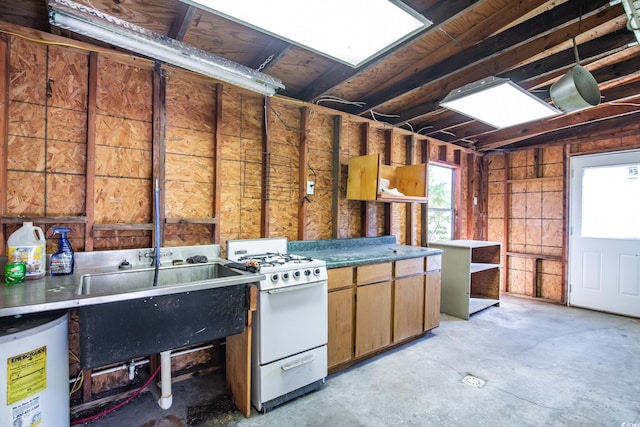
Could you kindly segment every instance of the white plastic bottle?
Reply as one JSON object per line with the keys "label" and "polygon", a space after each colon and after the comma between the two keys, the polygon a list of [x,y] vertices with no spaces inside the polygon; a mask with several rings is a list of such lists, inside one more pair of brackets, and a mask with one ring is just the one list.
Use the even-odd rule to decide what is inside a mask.
{"label": "white plastic bottle", "polygon": [[19,259],[26,264],[26,280],[32,280],[44,277],[46,272],[46,241],[44,231],[39,227],[35,227],[32,222],[24,222],[22,227],[12,233],[8,240],[8,249],[7,256],[13,260],[16,252],[17,252]]}

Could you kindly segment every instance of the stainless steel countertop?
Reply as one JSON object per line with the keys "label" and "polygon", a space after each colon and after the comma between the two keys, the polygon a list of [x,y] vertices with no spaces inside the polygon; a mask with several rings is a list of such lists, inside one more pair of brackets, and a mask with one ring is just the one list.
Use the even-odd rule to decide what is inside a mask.
{"label": "stainless steel countertop", "polygon": [[[76,252],[76,267],[73,275],[61,276],[51,276],[47,273],[44,278],[13,285],[0,284],[0,317],[19,315],[98,304],[142,298],[151,298],[155,296],[191,292],[207,289],[258,282],[264,279],[264,275],[236,270],[240,275],[216,279],[214,283],[198,282],[177,285],[151,286],[133,291],[124,292],[102,293],[98,295],[84,295],[80,293],[82,275],[119,271],[118,265],[125,259],[132,264],[134,269],[150,267],[150,259],[143,256],[151,250],[151,248],[118,251]],[[162,258],[162,266],[171,265],[171,260],[187,258],[196,255],[206,255],[210,262],[226,264],[226,260],[220,258],[219,244],[183,247],[162,248],[161,251],[172,251],[172,256]],[[4,272],[4,261],[1,266]]]}

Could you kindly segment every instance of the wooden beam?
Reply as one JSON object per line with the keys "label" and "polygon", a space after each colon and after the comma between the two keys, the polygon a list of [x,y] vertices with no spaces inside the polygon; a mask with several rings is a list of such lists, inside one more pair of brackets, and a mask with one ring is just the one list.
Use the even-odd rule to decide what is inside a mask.
{"label": "wooden beam", "polygon": [[474,229],[475,217],[474,200],[477,200],[477,195],[475,183],[475,155],[469,152],[466,156],[466,160],[467,182],[466,181],[467,190],[466,211],[467,223],[466,238],[474,241]]}
{"label": "wooden beam", "polygon": [[332,147],[333,151],[332,191],[332,238],[339,238],[341,220],[340,211],[340,183],[342,179],[342,175],[340,158],[342,129],[342,115],[335,115],[334,118]]}
{"label": "wooden beam", "polygon": [[[391,235],[392,233],[395,220],[393,212],[393,203],[384,203],[384,222],[383,229],[385,235]],[[389,165],[393,165],[395,159],[393,157],[393,150],[392,146],[393,140],[393,128],[392,128],[385,131],[385,157],[386,161],[385,164]]]}
{"label": "wooden beam", "polygon": [[221,209],[222,177],[221,168],[222,170],[222,148],[223,134],[222,130],[223,126],[223,112],[224,86],[219,83],[215,85],[215,103],[214,144],[214,184],[213,189],[214,193],[213,202],[213,217],[216,221],[215,225],[213,225],[212,238],[214,244],[220,244],[220,228],[217,224],[217,219],[220,218]]}
{"label": "wooden beam", "polygon": [[479,150],[483,150],[494,149],[509,145],[529,138],[564,129],[573,128],[587,125],[591,123],[604,122],[616,117],[629,117],[640,112],[635,105],[640,102],[640,96],[632,96],[625,99],[620,99],[615,101],[617,114],[612,115],[610,111],[611,107],[611,103],[604,103],[597,106],[556,117],[552,119],[537,121],[528,123],[522,126],[512,127],[479,136],[479,140],[475,147]]}
{"label": "wooden beam", "polygon": [[171,26],[168,32],[168,37],[179,41],[182,41],[188,29],[196,9],[196,8],[185,3],[177,2]]}
{"label": "wooden beam", "polygon": [[89,53],[88,76],[88,91],[87,114],[86,144],[86,171],[85,194],[85,208],[86,222],[84,234],[84,251],[93,251],[94,247],[93,230],[95,219],[95,185],[96,163],[97,111],[98,71],[98,64],[99,58],[96,52]]}
{"label": "wooden beam", "polygon": [[[369,229],[370,223],[369,218],[368,211],[371,205],[371,203],[364,201],[360,202],[361,210],[361,234],[363,238],[369,236]],[[370,128],[370,122],[366,122],[361,125],[361,146],[360,153],[363,155],[369,155]]]}
{"label": "wooden beam", "polygon": [[503,226],[502,257],[501,262],[502,266],[501,269],[502,291],[509,291],[509,287],[508,283],[509,277],[508,258],[506,254],[509,248],[509,223],[510,217],[510,188],[508,183],[509,179],[510,166],[509,163],[510,158],[509,153],[504,153],[504,160],[503,185]]}
{"label": "wooden beam", "polygon": [[[421,226],[420,233],[420,246],[428,246],[429,243],[428,238],[428,202],[420,205]],[[427,164],[427,173],[429,167],[428,162],[429,164],[430,140],[426,139],[422,141],[421,158],[421,162]]]}
{"label": "wooden beam", "polygon": [[[415,213],[416,205],[413,203],[406,203],[406,222],[405,220],[406,227],[405,231],[406,239],[405,245],[414,245],[417,239],[415,234],[416,224],[416,211]],[[414,134],[405,136],[406,146],[405,164],[410,165],[415,163],[416,136]]]}
{"label": "wooden beam", "polygon": [[261,237],[269,237],[269,213],[270,205],[269,201],[270,193],[270,183],[269,181],[271,162],[270,156],[271,152],[271,144],[269,128],[271,117],[271,99],[268,97],[263,97],[264,104],[262,133],[262,150],[263,154],[262,169],[262,179],[261,224]]}
{"label": "wooden beam", "polygon": [[[7,214],[7,193],[8,171],[8,136],[9,108],[10,104],[9,99],[10,77],[10,53],[8,36],[0,33],[0,215],[3,216]],[[6,226],[2,225],[0,228],[0,253],[6,255],[6,249],[7,235]]]}
{"label": "wooden beam", "polygon": [[[158,207],[160,222],[153,230],[152,242],[159,238],[161,246],[164,241],[164,227],[166,190],[165,179],[166,135],[166,76],[165,71],[160,65],[160,63],[156,63],[153,72],[153,107],[153,134],[152,139],[153,158],[152,191],[155,186],[155,179],[157,179],[160,190],[158,200],[159,205]],[[159,236],[154,236],[159,228]]]}
{"label": "wooden beam", "polygon": [[298,198],[299,202],[298,207],[298,240],[306,240],[306,213],[309,200],[306,193],[307,187],[306,183],[308,176],[308,165],[309,161],[308,154],[308,144],[309,122],[311,111],[309,107],[303,107],[300,111],[301,116],[300,123],[299,162],[299,179]]}
{"label": "wooden beam", "polygon": [[[411,92],[408,88],[413,88],[417,89],[427,84],[433,84],[453,74],[460,73],[490,59],[498,56],[509,50],[516,49],[526,43],[533,38],[540,38],[557,29],[566,26],[580,19],[584,19],[608,7],[608,0],[595,0],[586,3],[578,2],[569,2],[563,3],[526,21],[488,38],[438,63],[437,67],[427,67],[415,72],[408,78],[388,86],[382,91],[366,96],[358,101],[365,102],[366,106],[358,109],[353,113],[360,115],[393,99],[403,96]],[[401,114],[401,120],[411,120],[405,114]]]}

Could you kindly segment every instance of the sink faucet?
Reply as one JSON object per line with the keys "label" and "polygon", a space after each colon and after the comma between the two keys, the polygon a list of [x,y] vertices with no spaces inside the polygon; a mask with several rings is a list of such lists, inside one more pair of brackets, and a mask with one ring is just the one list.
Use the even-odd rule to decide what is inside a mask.
{"label": "sink faucet", "polygon": [[[155,265],[156,261],[156,253],[155,248],[151,250],[146,252],[139,251],[138,254],[139,261],[141,261],[145,258],[151,258],[150,261],[150,265]],[[159,253],[158,261],[160,264],[160,259],[163,257],[169,257],[173,255],[173,251],[172,250],[168,250],[162,251],[162,249]]]}

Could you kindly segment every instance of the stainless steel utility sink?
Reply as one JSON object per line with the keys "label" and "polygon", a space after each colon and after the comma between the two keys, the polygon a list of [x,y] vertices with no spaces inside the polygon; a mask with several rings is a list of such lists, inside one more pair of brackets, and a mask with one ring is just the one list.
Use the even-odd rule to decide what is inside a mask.
{"label": "stainless steel utility sink", "polygon": [[[80,280],[79,293],[83,295],[97,295],[132,292],[152,288],[155,274],[154,268],[143,268],[145,269],[123,270],[114,272],[83,274]],[[204,264],[193,264],[159,267],[157,286],[162,287],[215,283],[224,284],[226,278],[236,277],[242,274],[218,263],[208,263]]]}

